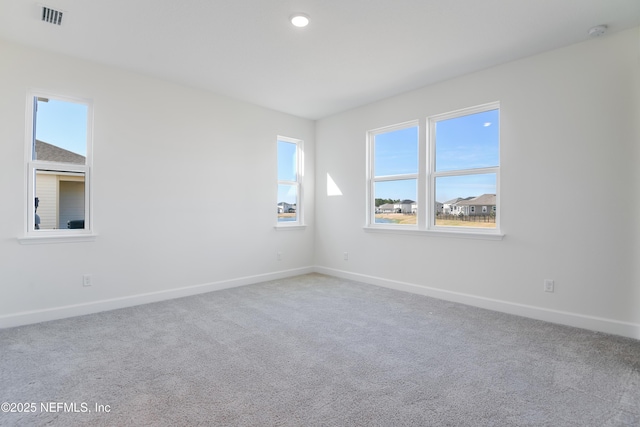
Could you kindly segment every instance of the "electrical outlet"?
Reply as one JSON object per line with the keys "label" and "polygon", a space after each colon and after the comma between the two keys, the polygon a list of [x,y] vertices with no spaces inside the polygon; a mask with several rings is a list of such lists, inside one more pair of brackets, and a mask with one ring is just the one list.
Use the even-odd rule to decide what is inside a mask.
{"label": "electrical outlet", "polygon": [[553,293],[554,291],[554,280],[546,279],[544,281],[544,291]]}
{"label": "electrical outlet", "polygon": [[283,259],[283,253],[279,251],[277,253],[277,260],[280,261]]}
{"label": "electrical outlet", "polygon": [[349,256],[348,252],[344,252],[343,254],[343,258],[346,262],[349,258]]}
{"label": "electrical outlet", "polygon": [[92,286],[92,276],[88,274],[84,275],[83,276],[83,286],[86,287]]}

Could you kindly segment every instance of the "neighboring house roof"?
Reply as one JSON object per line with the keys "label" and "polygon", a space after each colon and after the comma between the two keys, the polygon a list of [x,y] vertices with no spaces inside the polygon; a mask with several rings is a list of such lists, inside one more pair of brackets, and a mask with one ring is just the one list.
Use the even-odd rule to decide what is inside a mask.
{"label": "neighboring house roof", "polygon": [[473,198],[462,200],[456,203],[456,205],[496,205],[496,194],[483,194],[483,195]]}
{"label": "neighboring house roof", "polygon": [[458,197],[457,198],[449,200],[449,201],[444,202],[444,204],[451,205],[455,204],[465,199]]}
{"label": "neighboring house roof", "polygon": [[36,159],[38,160],[76,164],[86,164],[86,157],[57,146],[38,140],[36,140]]}
{"label": "neighboring house roof", "polygon": [[394,209],[395,207],[395,205],[393,204],[387,204],[389,203],[378,206],[378,209]]}
{"label": "neighboring house roof", "polygon": [[416,203],[416,202],[409,199],[405,199],[400,202],[400,204],[411,204]]}

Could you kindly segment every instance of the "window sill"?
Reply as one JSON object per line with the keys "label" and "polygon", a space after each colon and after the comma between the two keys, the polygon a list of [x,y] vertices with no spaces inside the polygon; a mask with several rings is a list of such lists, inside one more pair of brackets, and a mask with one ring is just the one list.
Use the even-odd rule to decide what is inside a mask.
{"label": "window sill", "polygon": [[65,235],[59,234],[57,235],[27,236],[18,238],[19,243],[25,245],[40,244],[63,243],[92,242],[96,240],[97,234],[67,234]]}
{"label": "window sill", "polygon": [[396,234],[420,236],[446,237],[481,240],[491,240],[496,241],[503,240],[504,234],[497,232],[488,232],[452,230],[420,230],[415,227],[405,228],[405,226],[392,227],[372,226],[365,226],[363,228],[365,232],[377,233]]}
{"label": "window sill", "polygon": [[295,230],[306,229],[307,227],[306,225],[302,224],[296,224],[294,225],[278,225],[274,226],[275,229],[280,231],[285,230]]}

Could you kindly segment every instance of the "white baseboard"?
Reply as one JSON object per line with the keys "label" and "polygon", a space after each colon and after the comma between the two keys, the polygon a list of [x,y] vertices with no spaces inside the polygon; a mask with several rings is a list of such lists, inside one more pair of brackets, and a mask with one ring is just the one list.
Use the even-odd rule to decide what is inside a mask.
{"label": "white baseboard", "polygon": [[304,267],[293,269],[243,277],[197,285],[123,297],[39,310],[28,311],[0,316],[0,328],[6,328],[72,317],[139,305],[178,298],[225,289],[305,274],[315,272],[315,267]]}
{"label": "white baseboard", "polygon": [[83,315],[167,300],[289,277],[315,272],[407,292],[525,317],[596,331],[640,339],[640,324],[633,323],[531,306],[455,292],[409,283],[319,266],[299,268],[243,277],[197,285],[80,304],[29,311],[0,316],[0,328],[6,328]]}
{"label": "white baseboard", "polygon": [[478,307],[500,312],[521,316],[584,329],[618,335],[636,339],[640,339],[640,324],[625,322],[604,318],[542,308],[455,292],[409,283],[324,267],[316,266],[314,271],[320,273],[388,288]]}

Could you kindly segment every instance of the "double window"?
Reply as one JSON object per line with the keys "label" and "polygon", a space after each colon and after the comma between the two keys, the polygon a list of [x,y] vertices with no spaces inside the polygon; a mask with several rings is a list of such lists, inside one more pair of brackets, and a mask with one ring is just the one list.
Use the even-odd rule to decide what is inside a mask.
{"label": "double window", "polygon": [[277,226],[284,226],[303,225],[303,142],[297,139],[279,136],[277,140]]}
{"label": "double window", "polygon": [[91,150],[92,107],[88,101],[39,93],[33,93],[28,96],[28,115],[31,131],[27,139],[27,237],[50,237],[89,234],[91,230],[91,203],[90,190],[92,159]]}
{"label": "double window", "polygon": [[385,228],[467,232],[483,234],[499,234],[499,103],[493,103],[430,117],[425,122],[427,130],[421,138],[419,120],[370,131],[368,135],[368,204],[367,225],[374,228]]}

